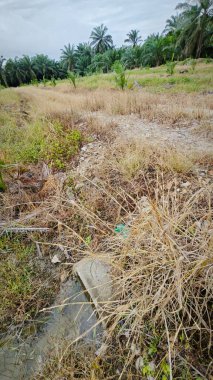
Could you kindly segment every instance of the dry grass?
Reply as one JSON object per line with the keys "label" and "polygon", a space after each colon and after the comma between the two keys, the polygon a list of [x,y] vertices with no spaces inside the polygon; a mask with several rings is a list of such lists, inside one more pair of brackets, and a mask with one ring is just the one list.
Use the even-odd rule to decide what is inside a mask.
{"label": "dry grass", "polygon": [[150,143],[147,139],[135,138],[128,138],[128,142],[126,139],[117,140],[116,145],[112,149],[114,152],[115,164],[124,176],[129,180],[137,175],[141,171],[151,168],[154,170],[158,169],[162,171],[167,171],[177,173],[189,173],[193,168],[195,161],[195,157],[191,153],[187,153],[180,150],[174,149],[174,147],[162,146],[160,148],[156,142]]}
{"label": "dry grass", "polygon": [[[61,246],[71,249],[72,255],[69,261],[70,269],[74,263],[87,254],[108,259],[118,274],[114,279],[118,289],[113,300],[102,306],[103,313],[109,317],[105,339],[106,351],[103,357],[96,357],[94,351],[79,350],[75,347],[58,347],[51,355],[38,379],[89,379],[93,380],[110,379],[132,380],[137,379],[178,379],[189,380],[210,378],[210,370],[212,335],[211,317],[213,246],[211,235],[212,229],[210,168],[213,156],[195,156],[180,149],[135,138],[116,137],[116,126],[112,123],[103,123],[95,117],[98,110],[111,115],[128,115],[132,113],[150,121],[156,120],[162,123],[185,125],[210,123],[212,108],[209,95],[189,94],[170,95],[103,89],[96,90],[80,89],[73,91],[64,84],[55,89],[23,88],[15,90],[31,101],[32,118],[58,122],[67,130],[77,125],[85,137],[84,142],[101,141],[103,158],[98,165],[95,151],[90,154],[91,171],[82,176],[71,164],[65,173],[49,173],[41,190],[37,190],[35,194],[22,190],[15,196],[11,193],[3,196],[4,207],[11,210],[10,218],[14,219],[14,210],[19,208],[19,223],[50,226],[53,232],[48,241],[40,242],[49,249]],[[125,224],[127,233],[115,234],[115,226],[121,223]],[[195,165],[205,167],[207,173],[204,177],[196,174]]]}
{"label": "dry grass", "polygon": [[55,89],[44,89],[28,87],[15,90],[27,96],[30,96],[33,113],[36,119],[40,115],[55,113],[81,113],[103,111],[110,115],[124,115],[135,114],[144,119],[150,121],[158,121],[162,123],[176,124],[181,123],[185,124],[193,121],[197,122],[206,120],[207,121],[212,118],[212,100],[210,95],[201,96],[198,94],[175,94],[171,95],[163,94],[152,94],[144,92],[130,91],[121,92],[117,90],[100,89],[96,90],[79,89],[76,91],[66,90],[66,85],[62,85]]}
{"label": "dry grass", "polygon": [[199,125],[194,129],[194,133],[200,136],[213,140],[213,124],[209,122],[209,124],[207,121],[206,123],[202,123]]}

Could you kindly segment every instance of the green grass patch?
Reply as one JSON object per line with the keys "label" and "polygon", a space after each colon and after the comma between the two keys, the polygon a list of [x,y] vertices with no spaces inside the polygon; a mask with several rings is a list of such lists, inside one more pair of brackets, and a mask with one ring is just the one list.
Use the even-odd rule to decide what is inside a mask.
{"label": "green grass patch", "polygon": [[1,159],[3,159],[5,163],[36,163],[42,160],[46,161],[50,165],[61,169],[65,167],[67,162],[76,154],[78,153],[82,140],[82,135],[78,130],[65,128],[58,121],[52,122],[45,120],[41,120],[31,123],[27,123],[20,127],[8,116],[8,122],[4,122],[0,129],[0,143]]}
{"label": "green grass patch", "polygon": [[39,262],[35,257],[35,245],[30,241],[24,240],[22,236],[4,235],[0,237],[0,256],[1,260],[0,273],[0,292],[1,296],[0,313],[0,332],[4,332],[11,323],[15,324],[30,319],[35,316],[38,311],[40,306],[45,305],[54,293],[54,285],[52,288],[52,294],[50,294],[50,287],[48,291],[47,285],[48,271],[43,269],[42,268]]}
{"label": "green grass patch", "polygon": [[[146,91],[155,92],[170,92],[174,93],[183,92],[189,93],[192,92],[211,91],[213,87],[213,79],[212,75],[213,65],[212,61],[206,62],[203,60],[197,60],[194,72],[190,64],[184,64],[184,62],[179,62],[174,69],[174,74],[171,76],[168,75],[166,65],[153,68],[140,68],[132,70],[127,70],[126,73],[128,84],[128,88],[133,88],[136,80]],[[113,73],[107,74],[94,74],[89,76],[78,78],[76,82],[77,87],[90,89],[105,88],[116,88]],[[182,74],[179,72],[187,69],[187,72]],[[56,83],[67,83],[66,79],[65,81],[59,81]],[[170,89],[168,84],[174,84]]]}

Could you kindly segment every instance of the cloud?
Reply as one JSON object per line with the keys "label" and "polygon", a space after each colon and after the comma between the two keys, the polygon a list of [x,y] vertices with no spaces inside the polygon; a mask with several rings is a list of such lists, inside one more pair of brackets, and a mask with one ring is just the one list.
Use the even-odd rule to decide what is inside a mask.
{"label": "cloud", "polygon": [[144,40],[150,33],[161,32],[164,28],[166,19],[175,13],[176,0],[135,0],[131,2],[128,0],[35,0],[28,1],[24,0],[0,0],[0,55],[2,54],[6,57],[13,57],[25,54],[33,55],[37,53],[45,53],[57,59],[60,55],[60,49],[69,42],[76,44],[80,42],[88,41],[92,28],[103,23],[107,25],[116,45],[122,44],[128,31],[133,28],[139,29]]}

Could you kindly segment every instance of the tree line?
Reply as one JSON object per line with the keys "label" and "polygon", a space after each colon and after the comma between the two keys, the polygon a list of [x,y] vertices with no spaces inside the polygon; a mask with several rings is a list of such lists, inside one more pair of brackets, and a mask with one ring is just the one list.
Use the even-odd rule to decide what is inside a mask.
{"label": "tree line", "polygon": [[130,69],[143,66],[153,67],[168,62],[182,60],[188,57],[196,58],[213,56],[213,0],[201,0],[189,1],[183,3],[179,3],[176,8],[180,12],[166,21],[166,25],[164,31],[160,34],[151,34],[143,41],[138,30],[131,30],[124,41],[125,45],[116,49],[113,43],[113,38],[108,32],[108,28],[103,24],[93,29],[90,36],[90,42],[80,43],[76,46],[69,44],[61,50],[61,56],[59,61],[50,58],[46,55],[41,54],[31,57],[25,55],[19,58],[5,60],[3,56],[0,57],[0,84],[6,87],[32,83],[45,82],[49,80],[54,84],[56,79],[62,79],[67,78],[68,73],[72,72],[76,75],[83,76],[98,72],[106,73],[110,71],[115,63],[119,61],[125,68]]}

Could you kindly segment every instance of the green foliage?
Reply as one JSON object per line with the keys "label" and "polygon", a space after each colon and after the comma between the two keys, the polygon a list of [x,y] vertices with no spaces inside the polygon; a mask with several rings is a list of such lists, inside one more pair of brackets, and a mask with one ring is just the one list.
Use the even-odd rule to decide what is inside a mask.
{"label": "green foliage", "polygon": [[123,90],[127,86],[127,82],[125,68],[120,61],[116,61],[112,67],[115,73],[115,81],[118,86]]}
{"label": "green foliage", "polygon": [[66,46],[65,44],[64,49],[61,49],[62,52],[61,57],[61,61],[63,66],[66,71],[70,71],[74,70],[76,58],[75,52],[75,48],[73,44],[71,47],[70,43]]}
{"label": "green foliage", "polygon": [[5,166],[3,161],[1,159],[0,162],[0,192],[4,192],[6,189],[6,185],[3,179],[2,171],[4,167]]}
{"label": "green foliage", "polygon": [[134,49],[142,40],[140,35],[138,34],[140,33],[139,30],[131,30],[127,35],[128,38],[124,40],[126,41],[123,42],[130,43]]}
{"label": "green foliage", "polygon": [[10,116],[0,113],[0,121],[2,115],[2,121],[0,131],[0,151],[5,163],[16,163],[20,162],[25,163],[35,163],[41,160],[45,160],[48,164],[62,168],[66,166],[66,161],[78,152],[82,139],[81,133],[79,131],[70,129],[63,127],[60,123],[55,121],[51,123],[46,120],[39,120],[35,122],[26,124],[20,128],[16,126],[15,120]]}
{"label": "green foliage", "polygon": [[55,87],[57,83],[56,84],[56,80],[54,76],[52,76],[51,79],[51,86],[54,87]]}
{"label": "green foliage", "polygon": [[142,63],[142,55],[143,49],[139,46],[137,46],[133,48],[126,48],[122,55],[121,61],[125,66],[128,69],[133,69],[137,67],[140,67]]}
{"label": "green foliage", "polygon": [[0,265],[0,290],[2,298],[0,309],[0,317],[1,321],[5,319],[4,317],[13,310],[20,301],[22,299],[30,295],[32,289],[31,280],[33,273],[33,267],[29,263],[29,257],[32,253],[34,249],[32,245],[26,245],[17,238],[12,238],[5,236],[1,236],[0,239],[1,267]]}
{"label": "green foliage", "polygon": [[161,379],[164,380],[168,380],[170,375],[170,367],[168,363],[164,360],[163,360],[160,367],[161,367],[162,377]]}
{"label": "green foliage", "polygon": [[39,83],[37,79],[33,79],[32,81],[31,79],[31,84],[34,86],[38,87]]}
{"label": "green foliage", "polygon": [[167,73],[171,75],[175,74],[174,73],[174,70],[177,63],[173,61],[169,62],[166,63],[167,69]]}
{"label": "green foliage", "polygon": [[99,26],[94,28],[90,36],[91,42],[91,46],[93,46],[95,51],[95,53],[103,53],[107,50],[112,48],[113,47],[113,43],[112,36],[108,34],[107,35],[108,28],[102,24]]}
{"label": "green foliage", "polygon": [[[79,43],[76,49],[72,44],[65,45],[62,50],[60,61],[55,61],[42,54],[31,57],[25,55],[19,58],[5,60],[3,56],[0,57],[0,86],[8,87],[13,86],[18,86],[31,83],[34,84],[41,81],[46,86],[44,79],[49,80],[53,77],[56,79],[65,79],[67,76],[67,71],[78,73],[78,75],[83,76],[97,72],[101,72],[106,73],[110,71],[114,63],[118,60],[127,68],[131,69],[142,66],[156,67],[169,61],[178,61],[188,57],[195,58],[205,57],[208,60],[212,55],[212,50],[213,42],[212,37],[213,33],[212,12],[212,0],[198,0],[193,3],[185,2],[178,4],[179,14],[175,16],[171,16],[166,22],[166,26],[162,34],[150,34],[146,39],[143,44],[140,44],[142,40],[138,30],[133,29],[127,35],[128,38],[124,41],[130,45],[127,49],[123,46],[120,48],[114,48],[112,37],[108,32],[107,27],[103,24],[93,29],[90,36],[91,43]],[[195,68],[192,63],[192,72]]]}
{"label": "green foliage", "polygon": [[70,71],[69,70],[67,76],[71,84],[73,84],[73,85],[76,90],[76,74],[74,72]]}
{"label": "green foliage", "polygon": [[1,258],[0,275],[0,292],[1,296],[0,311],[0,333],[4,332],[11,324],[14,325],[21,322],[23,324],[24,320],[32,320],[42,306],[46,306],[48,301],[51,302],[56,287],[55,280],[50,278],[46,265],[41,264],[37,257],[35,246],[31,241],[20,235],[6,234],[0,236],[0,254]]}
{"label": "green foliage", "polygon": [[64,130],[63,126],[59,123],[55,122],[51,131],[45,140],[44,145],[42,149],[41,156],[45,160],[50,164],[60,169],[65,168],[67,160],[69,160],[78,152],[82,139],[81,133],[77,130]]}

